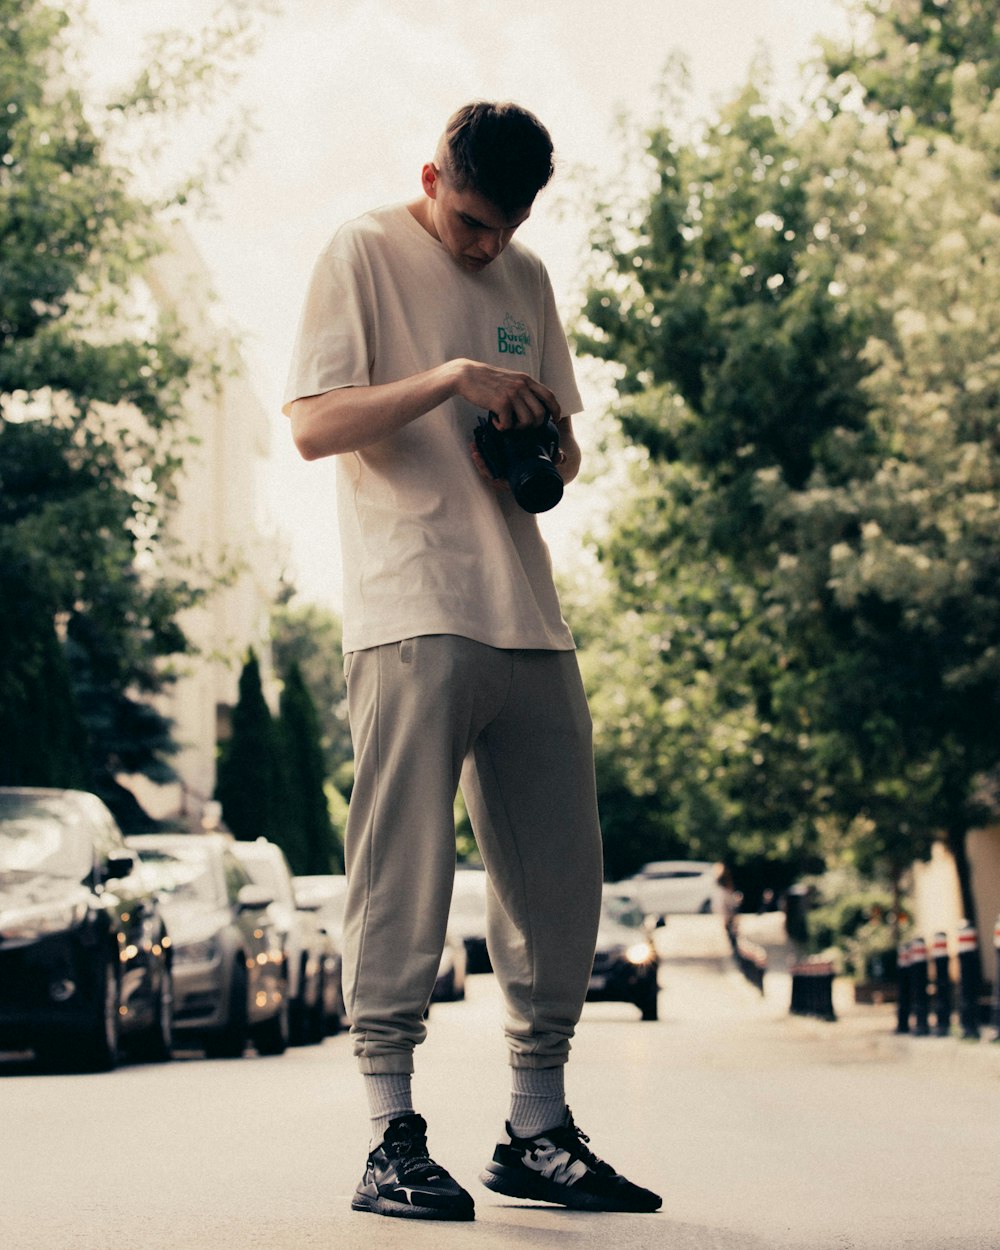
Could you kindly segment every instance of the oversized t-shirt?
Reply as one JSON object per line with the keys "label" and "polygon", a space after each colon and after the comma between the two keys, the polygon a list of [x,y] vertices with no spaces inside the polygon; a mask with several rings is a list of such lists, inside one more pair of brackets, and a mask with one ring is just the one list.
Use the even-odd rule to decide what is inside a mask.
{"label": "oversized t-shirt", "polygon": [[[533,515],[522,510],[508,491],[498,491],[477,472],[469,450],[480,409],[456,396],[381,441],[336,457],[338,517],[344,565],[343,648],[348,652],[427,634],[459,634],[498,648],[572,649],[575,644],[558,606],[548,551]],[[315,265],[302,315],[283,404],[286,414],[294,400],[338,388],[382,384],[409,377],[458,357],[523,371],[547,385],[556,394],[565,415],[582,409],[566,341],[545,267],[531,251],[514,240],[485,270],[465,272],[402,204],[368,213],[338,230]]]}

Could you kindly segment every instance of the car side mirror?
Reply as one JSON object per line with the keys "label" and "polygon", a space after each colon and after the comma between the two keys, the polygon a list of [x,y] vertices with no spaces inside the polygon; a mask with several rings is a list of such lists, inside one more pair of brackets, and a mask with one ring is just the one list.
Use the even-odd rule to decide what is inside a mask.
{"label": "car side mirror", "polygon": [[237,897],[237,906],[240,911],[257,910],[263,910],[270,906],[274,901],[272,893],[264,887],[253,883],[248,883],[239,890]]}
{"label": "car side mirror", "polygon": [[109,856],[104,867],[104,880],[127,878],[136,868],[136,857],[132,852],[122,851]]}

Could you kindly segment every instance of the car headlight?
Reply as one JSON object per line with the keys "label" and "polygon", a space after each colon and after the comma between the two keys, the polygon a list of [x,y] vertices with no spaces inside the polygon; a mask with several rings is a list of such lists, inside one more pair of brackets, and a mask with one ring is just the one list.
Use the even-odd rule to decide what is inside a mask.
{"label": "car headlight", "polygon": [[173,946],[173,957],[175,964],[197,964],[214,962],[218,957],[219,949],[215,937],[185,943],[174,941]]}
{"label": "car headlight", "polygon": [[87,904],[83,900],[62,906],[40,905],[13,908],[0,914],[0,933],[5,939],[27,941],[56,933],[68,931],[82,923],[88,912]]}
{"label": "car headlight", "polygon": [[627,948],[625,952],[626,959],[632,964],[637,965],[641,965],[652,961],[654,953],[650,945],[645,942],[639,942],[632,945]]}

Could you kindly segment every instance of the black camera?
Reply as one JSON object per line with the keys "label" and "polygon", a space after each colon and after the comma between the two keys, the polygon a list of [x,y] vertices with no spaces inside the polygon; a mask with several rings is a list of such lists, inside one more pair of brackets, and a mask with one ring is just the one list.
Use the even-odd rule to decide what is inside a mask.
{"label": "black camera", "polygon": [[564,483],[554,463],[559,447],[559,433],[549,416],[541,426],[530,426],[501,431],[495,424],[496,413],[490,412],[488,417],[480,417],[474,435],[477,450],[494,478],[506,480],[517,503],[527,512],[540,513],[555,507],[562,497]]}

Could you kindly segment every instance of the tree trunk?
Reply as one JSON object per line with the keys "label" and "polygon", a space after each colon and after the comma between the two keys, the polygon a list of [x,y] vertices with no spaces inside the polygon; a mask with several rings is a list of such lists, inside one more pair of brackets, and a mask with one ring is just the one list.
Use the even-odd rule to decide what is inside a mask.
{"label": "tree trunk", "polygon": [[964,916],[972,926],[977,926],[976,909],[972,887],[971,869],[967,854],[966,839],[966,828],[962,828],[948,830],[947,842],[953,856],[959,881]]}

